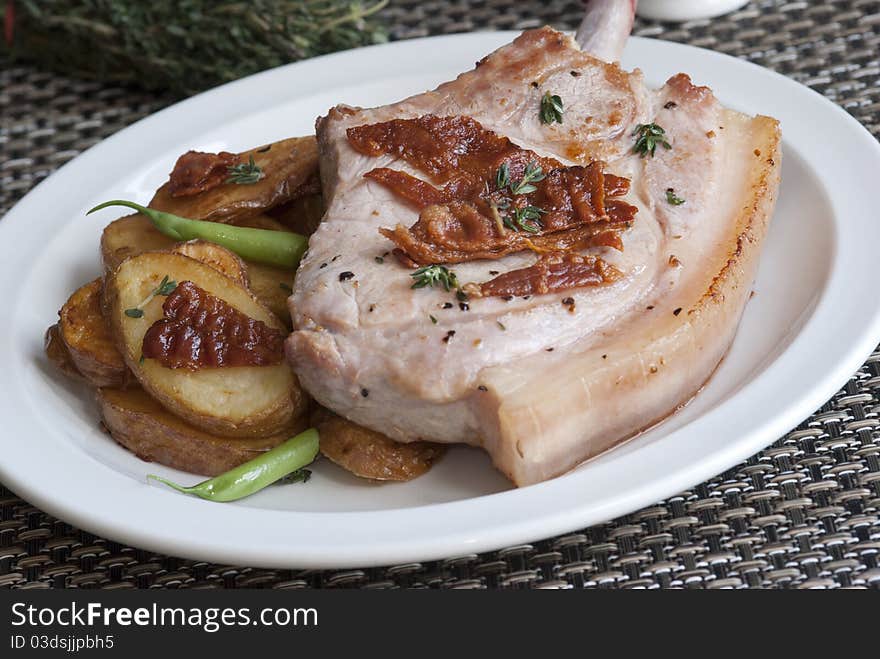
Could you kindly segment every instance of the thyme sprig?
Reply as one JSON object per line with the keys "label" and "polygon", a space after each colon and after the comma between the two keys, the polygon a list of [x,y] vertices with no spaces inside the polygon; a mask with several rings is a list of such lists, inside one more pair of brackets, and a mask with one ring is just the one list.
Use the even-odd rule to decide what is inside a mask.
{"label": "thyme sprig", "polygon": [[655,123],[649,124],[638,124],[632,134],[632,136],[638,136],[632,151],[645,158],[649,153],[653,158],[658,145],[666,149],[672,149],[671,144],[667,141],[665,130]]}
{"label": "thyme sprig", "polygon": [[542,227],[541,221],[541,216],[548,211],[532,205],[521,208],[514,208],[513,213],[504,217],[504,225],[509,228],[515,231],[522,230],[531,233],[537,233]]}
{"label": "thyme sprig", "polygon": [[455,273],[449,270],[444,266],[435,264],[420,268],[410,275],[415,280],[411,288],[416,289],[428,287],[442,286],[446,292],[458,287],[458,282]]}
{"label": "thyme sprig", "polygon": [[564,105],[560,96],[554,95],[547,91],[543,96],[541,100],[541,105],[539,114],[541,123],[547,125],[554,123],[563,124],[563,119]]}
{"label": "thyme sprig", "polygon": [[154,289],[150,293],[140,304],[135,307],[124,310],[124,314],[131,318],[142,318],[144,314],[143,308],[153,299],[157,296],[167,296],[171,294],[177,286],[177,282],[171,279],[166,274],[159,285]]}
{"label": "thyme sprig", "polygon": [[[488,203],[496,220],[500,224],[499,228],[506,227],[514,231],[522,230],[531,233],[537,233],[542,227],[540,216],[548,212],[541,208],[533,205],[528,205],[524,207],[515,207],[510,197],[503,197],[499,200],[489,199]],[[511,180],[508,162],[503,162],[496,172],[495,181],[497,190],[502,193],[506,191],[513,196],[525,195],[534,192],[538,189],[535,184],[547,178],[541,166],[533,161],[528,164],[521,179],[515,182]],[[505,215],[501,216],[499,211],[505,211]]]}
{"label": "thyme sprig", "polygon": [[236,184],[245,185],[254,184],[263,178],[264,174],[261,168],[256,164],[251,154],[247,163],[241,163],[234,165],[228,166],[228,176],[224,182],[228,184],[232,183]]}

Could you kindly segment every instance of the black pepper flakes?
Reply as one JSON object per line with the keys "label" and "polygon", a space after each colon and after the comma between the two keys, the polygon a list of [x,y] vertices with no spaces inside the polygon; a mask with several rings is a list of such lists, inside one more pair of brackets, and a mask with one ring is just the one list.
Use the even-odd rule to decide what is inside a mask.
{"label": "black pepper flakes", "polygon": [[490,270],[489,273],[489,275],[493,276],[497,276],[499,273],[499,271],[495,270]]}
{"label": "black pepper flakes", "polygon": [[540,86],[538,82],[537,81],[533,81],[531,84],[532,87],[536,89]]}
{"label": "black pepper flakes", "polygon": [[480,385],[476,388],[481,391],[484,392],[488,391],[488,388],[484,385]]}
{"label": "black pepper flakes", "polygon": [[328,263],[324,262],[326,263],[322,263],[319,267],[319,269],[322,269],[327,267]]}
{"label": "black pepper flakes", "polygon": [[676,316],[677,316],[681,313],[682,309],[683,308],[677,308],[673,311],[673,315]]}
{"label": "black pepper flakes", "polygon": [[342,282],[349,280],[355,277],[354,273],[350,271],[345,271],[341,273],[340,273],[338,277],[339,281]]}
{"label": "black pepper flakes", "polygon": [[653,310],[655,308],[654,305],[650,305],[645,308],[648,310]]}
{"label": "black pepper flakes", "polygon": [[337,259],[341,258],[341,255],[335,255],[331,260],[331,262],[335,262]]}
{"label": "black pepper flakes", "polygon": [[572,297],[567,297],[562,300],[562,304],[566,306],[572,306],[576,303]]}
{"label": "black pepper flakes", "polygon": [[449,302],[445,302],[442,308],[445,309],[450,309],[454,307],[453,303]]}
{"label": "black pepper flakes", "polygon": [[527,300],[529,299],[533,296],[529,295],[526,295],[522,297],[524,298],[522,299]]}
{"label": "black pepper flakes", "polygon": [[582,75],[579,71],[573,70],[572,71],[571,69],[570,74],[572,77],[578,77]]}
{"label": "black pepper flakes", "polygon": [[510,302],[509,301],[513,300],[514,296],[512,295],[506,295],[501,298],[506,302]]}
{"label": "black pepper flakes", "polygon": [[602,357],[603,360],[607,359],[608,355],[607,354],[603,354]]}
{"label": "black pepper flakes", "polygon": [[360,394],[361,392],[362,397],[366,398],[369,396],[369,392],[368,389],[364,388],[362,388]]}
{"label": "black pepper flakes", "polygon": [[374,258],[375,262],[379,264],[384,264],[384,258],[381,256],[377,256],[375,257]]}
{"label": "black pepper flakes", "polygon": [[456,330],[449,330],[446,335],[442,340],[445,343],[449,343],[450,339],[456,334]]}
{"label": "black pepper flakes", "polygon": [[469,310],[469,306],[467,303],[463,302],[462,301],[459,305],[461,311],[467,311]]}
{"label": "black pepper flakes", "polygon": [[668,101],[663,107],[666,109],[673,109],[677,107],[677,103],[673,101]]}
{"label": "black pepper flakes", "polygon": [[375,304],[371,304],[369,307],[369,312],[373,312],[375,307]]}
{"label": "black pepper flakes", "polygon": [[545,349],[548,352],[553,352],[554,350],[554,348],[553,347],[549,347]]}

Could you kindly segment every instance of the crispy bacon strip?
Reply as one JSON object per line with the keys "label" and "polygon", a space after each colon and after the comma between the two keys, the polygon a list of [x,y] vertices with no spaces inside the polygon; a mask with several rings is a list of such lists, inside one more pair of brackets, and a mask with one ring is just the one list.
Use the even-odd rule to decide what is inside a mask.
{"label": "crispy bacon strip", "polygon": [[174,168],[169,177],[168,188],[172,197],[192,196],[214,188],[222,184],[228,175],[228,168],[236,163],[238,159],[236,155],[228,152],[212,153],[200,152],[191,150],[178,158]]}
{"label": "crispy bacon strip", "polygon": [[620,271],[600,258],[593,256],[585,256],[570,252],[549,254],[540,257],[536,263],[531,266],[502,274],[487,282],[480,284],[468,284],[463,287],[464,292],[473,298],[496,296],[519,296],[552,293],[579,287],[607,284],[617,280],[621,275]]}
{"label": "crispy bacon strip", "polygon": [[200,288],[190,281],[182,281],[163,303],[164,317],[155,322],[147,331],[144,337],[142,351],[145,358],[156,359],[165,367],[195,370],[206,367],[255,366],[278,364],[283,360],[284,333],[244,314],[221,299]]}
{"label": "crispy bacon strip", "polygon": [[[390,168],[377,168],[364,175],[386,187],[421,210],[419,220],[411,227],[381,228],[381,232],[395,243],[406,264],[454,263],[502,256],[527,249],[544,252],[593,246],[593,237],[624,229],[632,222],[638,209],[616,198],[629,191],[629,180],[604,173],[602,163],[594,162],[587,166],[565,167],[553,158],[543,158],[482,127],[470,117],[439,117],[427,115],[414,119],[404,119],[350,128],[347,137],[354,148],[367,156],[394,155],[431,176],[436,184]],[[545,177],[524,194],[513,194],[511,187],[521,180],[529,167],[540,167]],[[516,222],[516,213],[531,206],[542,210],[539,221]],[[509,184],[500,186],[497,174],[503,164],[509,172]],[[621,242],[605,235],[600,244],[620,248]]]}

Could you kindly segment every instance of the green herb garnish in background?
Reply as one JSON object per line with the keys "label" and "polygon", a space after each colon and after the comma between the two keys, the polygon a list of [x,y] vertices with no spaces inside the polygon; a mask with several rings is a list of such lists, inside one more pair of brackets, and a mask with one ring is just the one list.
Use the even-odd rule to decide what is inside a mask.
{"label": "green herb garnish in background", "polygon": [[264,70],[322,54],[388,41],[380,12],[389,0],[260,0],[254,3],[237,0],[59,0],[46,1],[26,0],[15,2],[15,23],[9,26],[6,48],[15,58],[41,63],[44,67],[82,77],[135,85],[152,90],[169,90],[179,96],[187,95]]}
{"label": "green herb garnish in background", "polygon": [[563,124],[563,119],[564,105],[561,97],[557,95],[553,95],[548,91],[543,96],[541,100],[540,119],[541,123],[547,125],[554,123]]}
{"label": "green herb garnish in background", "polygon": [[447,291],[458,287],[457,279],[455,274],[444,266],[440,265],[429,265],[419,269],[410,275],[415,281],[411,288],[415,289],[440,285]]}
{"label": "green herb garnish in background", "polygon": [[678,206],[686,203],[686,200],[676,195],[674,188],[668,188],[666,191],[666,196],[667,202],[671,205]]}
{"label": "green herb garnish in background", "polygon": [[169,279],[169,275],[165,275],[159,285],[154,289],[150,293],[137,307],[125,309],[124,314],[131,318],[142,318],[144,315],[143,308],[153,299],[157,296],[167,296],[171,294],[177,286],[177,282]]}
{"label": "green herb garnish in background", "polygon": [[253,184],[262,179],[264,175],[262,169],[256,164],[252,155],[249,155],[249,162],[228,166],[228,177],[224,182],[227,184],[233,183],[242,185]]}
{"label": "green herb garnish in background", "polygon": [[631,136],[637,136],[636,142],[633,148],[633,153],[636,153],[644,157],[650,154],[653,158],[658,144],[668,150],[672,148],[671,144],[666,140],[666,134],[664,129],[656,124],[638,124]]}

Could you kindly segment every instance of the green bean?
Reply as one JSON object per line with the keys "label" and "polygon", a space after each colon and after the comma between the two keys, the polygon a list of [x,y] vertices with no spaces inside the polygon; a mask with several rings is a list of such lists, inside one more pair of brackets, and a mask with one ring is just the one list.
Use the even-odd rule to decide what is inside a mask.
{"label": "green bean", "polygon": [[173,214],[152,209],[127,200],[111,200],[95,206],[87,214],[112,206],[124,206],[135,210],[146,216],[161,233],[175,240],[181,241],[200,239],[220,245],[234,252],[246,260],[254,261],[288,269],[296,268],[308,245],[308,237],[295,233],[234,226],[222,223],[184,218]]}
{"label": "green bean", "polygon": [[150,473],[146,478],[158,481],[178,491],[188,494],[193,494],[207,500],[218,502],[228,502],[247,497],[311,463],[317,455],[319,447],[319,436],[316,429],[311,428],[254,459],[220,475],[189,487],[182,486]]}

